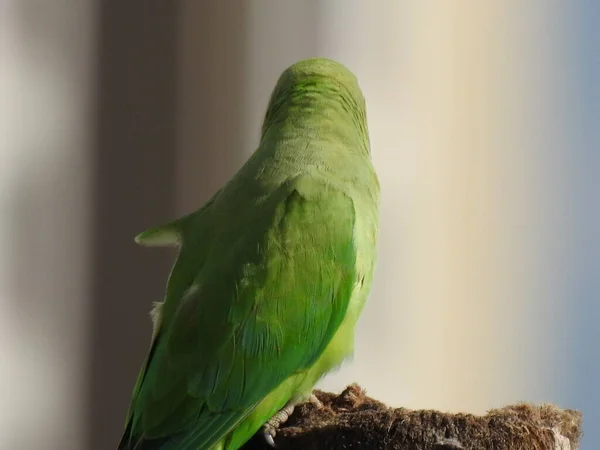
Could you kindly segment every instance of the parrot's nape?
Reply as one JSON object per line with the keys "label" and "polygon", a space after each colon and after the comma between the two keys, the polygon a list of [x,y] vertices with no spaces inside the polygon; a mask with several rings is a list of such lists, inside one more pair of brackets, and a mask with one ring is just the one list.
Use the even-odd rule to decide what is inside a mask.
{"label": "parrot's nape", "polygon": [[237,450],[260,429],[270,444],[277,426],[293,409],[294,405],[310,397],[315,384],[328,372],[340,365],[353,351],[354,329],[372,284],[378,229],[379,183],[371,162],[364,98],[354,75],[341,64],[323,57],[297,62],[282,73],[272,94],[264,120],[259,147],[234,177],[198,211],[136,236],[137,243],[150,246],[175,245],[180,250],[169,279],[164,302],[157,304],[152,313],[154,329],[150,351],[136,382],[119,450]]}

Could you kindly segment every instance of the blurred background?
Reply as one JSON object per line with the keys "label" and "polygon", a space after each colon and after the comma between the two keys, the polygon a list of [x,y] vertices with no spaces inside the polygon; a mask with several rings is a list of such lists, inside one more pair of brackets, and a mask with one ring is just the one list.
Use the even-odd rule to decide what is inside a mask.
{"label": "blurred background", "polygon": [[382,186],[380,254],[374,289],[360,323],[354,360],[321,384],[336,391],[357,380],[373,396],[392,405],[480,413],[515,401],[550,402],[584,411],[584,450],[600,440],[600,273],[600,86],[600,3],[594,0],[454,1],[407,0],[372,3],[356,0],[314,0],[302,2],[257,0],[209,2],[189,1],[103,2],[99,0],[1,0],[0,11],[0,450],[116,449],[136,375],[148,349],[151,329],[147,313],[153,301],[160,300],[174,256],[172,250],[137,248],[132,239],[136,233],[199,207],[237,170],[255,148],[268,97],[282,69],[305,57],[328,56],[343,62],[357,74],[367,99],[373,158]]}

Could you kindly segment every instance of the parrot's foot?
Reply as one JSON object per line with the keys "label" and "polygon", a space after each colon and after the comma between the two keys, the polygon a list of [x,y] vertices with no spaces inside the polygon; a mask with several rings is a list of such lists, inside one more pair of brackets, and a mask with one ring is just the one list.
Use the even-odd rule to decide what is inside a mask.
{"label": "parrot's foot", "polygon": [[321,409],[323,407],[323,403],[317,398],[317,396],[311,393],[310,398],[309,396],[308,402],[313,404],[317,409]]}
{"label": "parrot's foot", "polygon": [[[262,426],[262,434],[268,445],[274,448],[276,447],[274,440],[274,438],[280,426],[286,422],[293,412],[298,401],[298,400],[289,402],[265,424]],[[307,401],[312,404],[318,409],[323,407],[322,403],[312,392]]]}
{"label": "parrot's foot", "polygon": [[267,422],[263,425],[262,430],[262,434],[264,438],[268,445],[274,448],[276,447],[274,440],[278,428],[287,421],[289,417],[293,412],[295,408],[295,403],[288,403]]}

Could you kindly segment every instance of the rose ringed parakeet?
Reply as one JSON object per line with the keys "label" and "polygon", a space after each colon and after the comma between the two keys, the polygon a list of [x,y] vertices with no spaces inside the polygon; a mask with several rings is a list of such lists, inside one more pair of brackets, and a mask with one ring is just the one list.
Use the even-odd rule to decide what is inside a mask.
{"label": "rose ringed parakeet", "polygon": [[158,304],[152,312],[154,327],[151,348],[134,388],[125,431],[118,450],[236,450],[280,411],[309,397],[315,384],[353,352],[354,328],[372,284],[378,229],[379,183],[371,162],[364,98],[354,75],[344,66],[329,59],[317,58],[297,62],[282,73],[271,96],[263,124],[259,147],[233,178],[199,210],[163,226],[150,229],[135,237],[138,243],[149,246],[176,245],[180,250],[169,279],[164,302]]}

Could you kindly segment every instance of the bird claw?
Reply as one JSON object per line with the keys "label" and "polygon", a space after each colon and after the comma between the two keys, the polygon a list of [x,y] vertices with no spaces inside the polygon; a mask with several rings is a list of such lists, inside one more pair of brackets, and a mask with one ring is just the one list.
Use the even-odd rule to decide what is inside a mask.
{"label": "bird claw", "polygon": [[308,402],[312,404],[318,409],[324,408],[323,407],[324,405],[323,404],[318,398],[315,394],[311,394],[308,400]]}
{"label": "bird claw", "polygon": [[[261,433],[265,441],[270,447],[275,448],[276,446],[274,439],[277,433],[277,430],[286,422],[293,412],[296,404],[290,401],[267,422],[262,426]],[[323,404],[312,392],[308,400],[308,402],[314,405],[318,409],[322,408]]]}
{"label": "bird claw", "polygon": [[262,435],[268,446],[275,448],[276,446],[274,440],[274,436],[271,431],[267,431],[266,427],[264,426],[263,425]]}
{"label": "bird claw", "polygon": [[295,406],[294,404],[288,404],[279,411],[267,422],[262,426],[262,435],[266,442],[269,446],[274,448],[276,447],[274,439],[280,426],[286,422],[291,414],[293,413]]}

